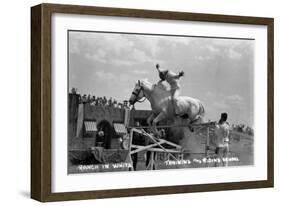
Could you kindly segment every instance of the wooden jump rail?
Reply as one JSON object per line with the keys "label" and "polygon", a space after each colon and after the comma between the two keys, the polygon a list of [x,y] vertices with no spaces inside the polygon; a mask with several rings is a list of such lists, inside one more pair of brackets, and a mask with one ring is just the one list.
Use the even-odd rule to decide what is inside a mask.
{"label": "wooden jump rail", "polygon": [[[182,127],[189,127],[187,126],[196,127],[200,127],[204,126],[202,127],[206,126],[208,127],[213,126],[217,123],[215,122],[206,122],[208,123],[195,124],[185,125],[187,124],[183,125],[159,125],[155,127],[158,128],[167,128]],[[149,129],[154,127],[152,126],[129,126],[126,128],[133,129],[131,128],[140,129]]]}
{"label": "wooden jump rail", "polygon": [[[131,151],[130,154],[136,153],[141,151],[145,151],[146,150],[154,147],[155,146],[159,146],[163,152],[169,153],[167,149],[161,145],[165,143],[173,146],[179,149],[181,149],[181,147],[180,146],[170,142],[166,140],[160,139],[155,138],[155,137],[148,133],[143,130],[144,129],[140,130],[135,128],[133,128],[131,132],[131,136],[131,138],[133,134],[132,133],[135,132],[139,133],[147,137],[154,142],[153,143],[153,144],[146,146],[142,146],[135,150],[136,151]],[[172,158],[176,160],[178,159],[173,155],[171,153]]]}
{"label": "wooden jump rail", "polygon": [[[150,151],[154,153],[162,152],[167,153],[175,160],[178,160],[173,154],[179,153],[178,154],[184,153],[184,151],[182,151],[182,147],[178,145],[163,139],[159,139],[154,137],[155,136],[148,133],[143,129],[151,129],[154,127],[152,126],[127,126],[127,128],[131,130],[130,131],[131,141],[132,141],[134,131],[135,132],[142,134],[154,142],[152,144],[145,146],[134,145],[130,141],[130,154],[139,153],[137,152],[146,151]],[[189,124],[181,125],[159,125],[155,127],[158,129],[168,128],[183,127],[187,127],[191,126],[197,130],[196,132],[198,132],[202,129],[206,128],[207,129],[206,140],[206,146],[205,153],[201,153],[199,154],[204,154],[209,157],[210,153],[209,145],[210,143],[209,135],[210,129],[212,129],[216,124],[216,122],[212,121],[214,122],[210,122],[198,124],[193,124],[187,125]],[[175,147],[175,149],[167,149],[161,144],[165,144],[165,143],[171,146]],[[155,164],[153,158],[153,154],[152,157],[150,161],[150,167],[151,167]],[[154,148],[157,146],[161,148]],[[131,148],[133,148],[136,150],[131,150]]]}

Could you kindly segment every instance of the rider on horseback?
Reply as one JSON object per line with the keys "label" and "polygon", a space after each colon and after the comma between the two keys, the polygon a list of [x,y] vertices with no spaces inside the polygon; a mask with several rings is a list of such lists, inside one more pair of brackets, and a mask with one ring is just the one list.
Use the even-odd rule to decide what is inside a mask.
{"label": "rider on horseback", "polygon": [[159,64],[156,64],[156,69],[158,70],[160,79],[159,83],[166,80],[169,83],[170,87],[171,97],[173,105],[175,115],[179,115],[180,110],[179,112],[178,110],[179,110],[177,106],[177,97],[179,96],[179,92],[180,88],[179,81],[180,77],[181,77],[185,74],[183,73],[185,72],[181,71],[177,74],[169,70],[161,70]]}

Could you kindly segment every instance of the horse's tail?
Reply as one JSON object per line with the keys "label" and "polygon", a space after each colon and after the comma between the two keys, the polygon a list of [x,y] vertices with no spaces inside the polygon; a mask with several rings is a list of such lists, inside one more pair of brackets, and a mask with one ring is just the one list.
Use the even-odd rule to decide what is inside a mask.
{"label": "horse's tail", "polygon": [[206,116],[205,115],[205,110],[203,105],[201,101],[199,103],[199,115],[202,117]]}

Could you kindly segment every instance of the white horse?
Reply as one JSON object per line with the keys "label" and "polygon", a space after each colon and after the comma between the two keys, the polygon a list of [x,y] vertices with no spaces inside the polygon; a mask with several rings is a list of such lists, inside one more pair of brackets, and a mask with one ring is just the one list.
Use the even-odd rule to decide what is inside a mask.
{"label": "white horse", "polygon": [[141,99],[145,98],[149,101],[151,105],[152,113],[147,120],[148,126],[153,126],[153,130],[157,133],[156,124],[162,120],[166,119],[170,119],[174,121],[178,118],[188,119],[188,126],[194,123],[202,123],[205,112],[203,105],[200,100],[193,98],[185,96],[179,96],[176,102],[178,103],[174,106],[178,107],[180,112],[180,116],[176,116],[174,112],[173,104],[171,99],[170,92],[162,83],[154,84],[151,83],[146,80],[138,80],[133,91],[129,101],[130,104],[133,105],[137,102],[142,102]]}

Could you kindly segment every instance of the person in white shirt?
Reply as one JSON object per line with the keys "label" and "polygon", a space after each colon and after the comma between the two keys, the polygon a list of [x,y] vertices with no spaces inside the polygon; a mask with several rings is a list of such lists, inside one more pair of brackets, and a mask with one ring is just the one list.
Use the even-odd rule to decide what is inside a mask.
{"label": "person in white shirt", "polygon": [[[228,162],[227,161],[223,161],[223,159],[226,160],[228,156],[229,152],[229,140],[230,126],[228,122],[227,121],[228,116],[227,113],[222,113],[219,122],[216,124],[215,129],[215,136],[216,134],[215,142],[216,148],[215,152],[218,158],[222,161],[222,165],[224,166],[228,166]],[[220,163],[219,165],[221,165]],[[217,164],[216,166],[218,166]]]}

